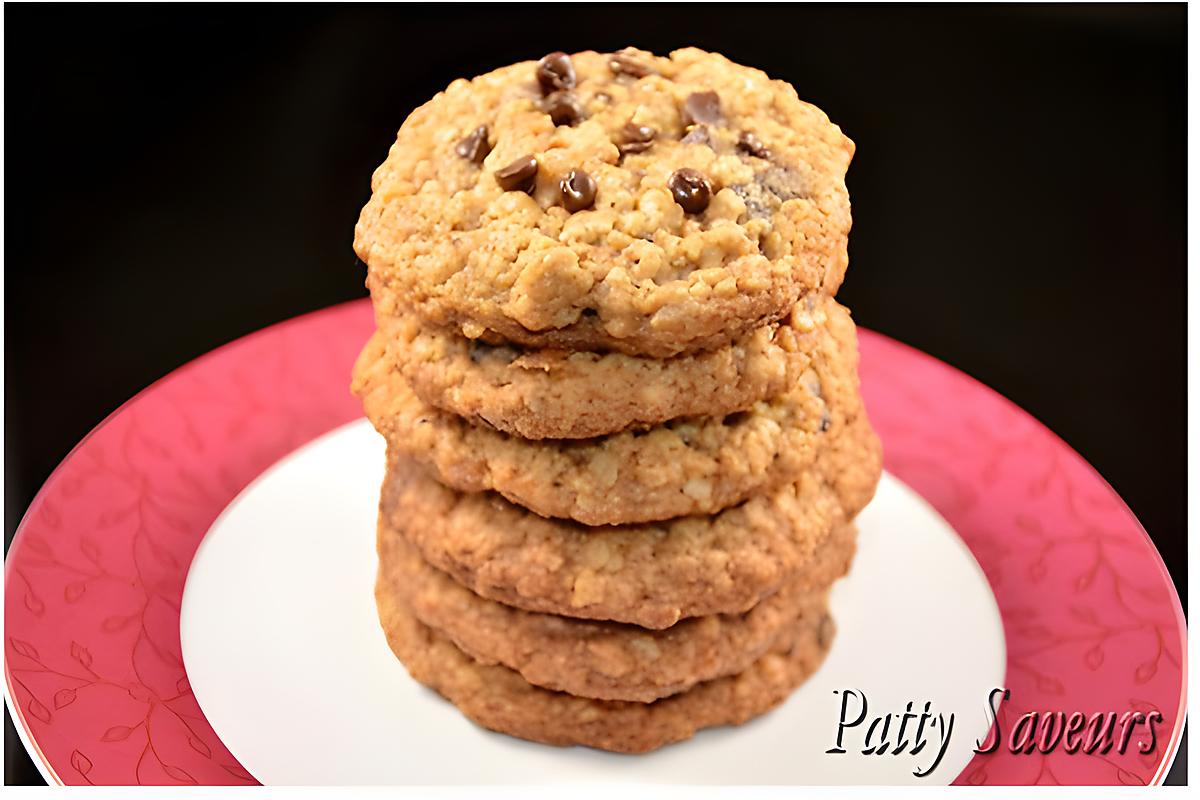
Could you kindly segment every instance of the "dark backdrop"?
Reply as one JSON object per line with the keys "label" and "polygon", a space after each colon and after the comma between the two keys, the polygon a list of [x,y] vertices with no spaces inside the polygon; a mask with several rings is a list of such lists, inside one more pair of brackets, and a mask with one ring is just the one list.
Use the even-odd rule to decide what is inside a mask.
{"label": "dark backdrop", "polygon": [[[5,529],[9,539],[36,490],[73,444],[122,401],[168,371],[224,342],[279,320],[365,294],[350,238],[370,177],[407,113],[452,80],[556,50],[615,49],[630,43],[661,52],[688,44],[713,49],[795,84],[801,97],[822,107],[859,145],[849,178],[855,218],[849,277],[841,296],[860,322],[922,349],[982,380],[1030,411],[1087,458],[1127,501],[1155,540],[1181,589],[1185,585],[1184,402],[1185,11],[1184,6],[762,7],[732,6],[613,7],[542,5],[534,8],[17,6],[6,7]],[[8,747],[8,780],[37,779],[18,745]]]}

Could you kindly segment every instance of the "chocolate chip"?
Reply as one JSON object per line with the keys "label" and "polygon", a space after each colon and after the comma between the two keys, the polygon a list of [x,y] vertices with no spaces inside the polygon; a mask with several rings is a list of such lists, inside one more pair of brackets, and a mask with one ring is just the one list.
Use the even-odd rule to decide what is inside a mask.
{"label": "chocolate chip", "polygon": [[544,94],[549,94],[556,91],[568,90],[574,88],[576,84],[576,77],[573,65],[568,55],[560,51],[556,51],[545,56],[538,62],[536,72],[537,80]]}
{"label": "chocolate chip", "polygon": [[494,173],[498,185],[505,191],[521,191],[530,194],[535,186],[538,169],[538,162],[531,154],[517,159]]}
{"label": "chocolate chip", "polygon": [[572,213],[588,209],[594,204],[597,188],[595,180],[587,173],[581,170],[571,170],[560,182],[560,193],[564,209]]}
{"label": "chocolate chip", "polygon": [[731,412],[722,418],[722,426],[731,427],[741,425],[752,417],[748,411]]}
{"label": "chocolate chip", "polygon": [[610,55],[608,64],[611,71],[617,75],[627,75],[636,78],[641,78],[655,73],[654,69],[647,65],[624,53],[614,53]]}
{"label": "chocolate chip", "polygon": [[493,147],[488,140],[488,128],[484,125],[480,125],[456,144],[455,151],[458,155],[475,164],[481,164]]}
{"label": "chocolate chip", "polygon": [[622,133],[623,141],[617,146],[622,154],[643,152],[651,147],[658,132],[653,127],[638,125],[630,120],[623,128]]}
{"label": "chocolate chip", "polygon": [[706,125],[694,125],[680,141],[685,144],[701,144],[712,148],[712,141],[709,129]]}
{"label": "chocolate chip", "polygon": [[542,109],[550,116],[555,125],[564,125],[573,126],[583,118],[583,109],[579,102],[572,92],[566,91],[557,91],[544,98],[541,104]]}
{"label": "chocolate chip", "polygon": [[744,131],[739,136],[737,143],[738,150],[758,158],[767,159],[770,157],[770,151],[762,141],[754,134],[748,131]]}
{"label": "chocolate chip", "polygon": [[714,124],[720,122],[722,118],[719,95],[713,91],[690,94],[683,103],[682,116],[685,127],[700,123]]}
{"label": "chocolate chip", "polygon": [[675,200],[687,213],[698,214],[704,211],[708,207],[712,193],[711,185],[705,176],[696,170],[689,168],[682,168],[673,172],[668,181],[668,186]]}

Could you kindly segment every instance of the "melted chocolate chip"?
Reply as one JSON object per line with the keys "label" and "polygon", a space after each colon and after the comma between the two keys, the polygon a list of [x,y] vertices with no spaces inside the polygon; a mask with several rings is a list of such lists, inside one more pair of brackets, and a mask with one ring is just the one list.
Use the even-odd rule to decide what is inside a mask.
{"label": "melted chocolate chip", "polygon": [[636,78],[644,77],[655,73],[654,69],[625,53],[612,53],[609,58],[608,66],[615,75],[626,75]]}
{"label": "melted chocolate chip", "polygon": [[802,176],[795,171],[781,166],[772,166],[755,174],[753,183],[734,185],[730,187],[745,203],[750,218],[767,218],[776,212],[785,201],[810,196]]}
{"label": "melted chocolate chip", "polygon": [[638,125],[631,121],[622,128],[623,142],[618,145],[618,149],[622,154],[643,152],[651,147],[658,132],[653,127]]}
{"label": "melted chocolate chip", "polygon": [[773,167],[756,174],[756,180],[772,195],[782,201],[808,197],[810,192],[802,176],[794,170],[786,167]]}
{"label": "melted chocolate chip", "polygon": [[594,204],[597,188],[595,180],[587,173],[581,170],[571,170],[560,182],[560,194],[564,208],[572,213],[590,208]]}
{"label": "melted chocolate chip", "polygon": [[759,158],[766,159],[770,158],[770,151],[762,141],[754,134],[748,131],[744,131],[739,136],[737,143],[737,149],[752,156]]}
{"label": "melted chocolate chip", "polygon": [[690,94],[683,103],[682,116],[685,127],[701,123],[714,124],[722,121],[722,113],[720,105],[720,99],[716,92],[710,91]]}
{"label": "melted chocolate chip", "polygon": [[521,191],[530,194],[535,186],[538,169],[538,161],[530,154],[517,159],[494,173],[498,185],[505,191]]}
{"label": "melted chocolate chip", "polygon": [[668,181],[668,186],[675,200],[687,213],[698,214],[704,211],[708,207],[712,194],[712,188],[706,177],[698,171],[690,168],[682,168],[673,172]]}
{"label": "melted chocolate chip", "polygon": [[746,206],[749,218],[769,218],[773,212],[773,207],[778,205],[777,199],[772,196],[758,183],[732,185],[730,188],[742,199]]}
{"label": "melted chocolate chip", "polygon": [[545,56],[537,63],[536,74],[537,80],[544,95],[557,91],[568,90],[574,88],[576,84],[576,76],[573,65],[568,55],[560,51],[556,51]]}
{"label": "melted chocolate chip", "polygon": [[680,141],[685,144],[701,144],[712,148],[712,140],[709,128],[705,125],[702,124],[693,126]]}
{"label": "melted chocolate chip", "polygon": [[573,126],[583,118],[583,109],[579,102],[572,92],[566,91],[557,91],[544,98],[541,104],[542,109],[550,116],[555,125],[562,125]]}
{"label": "melted chocolate chip", "polygon": [[488,140],[488,128],[484,125],[480,125],[455,145],[455,152],[460,156],[477,165],[482,163],[493,147]]}

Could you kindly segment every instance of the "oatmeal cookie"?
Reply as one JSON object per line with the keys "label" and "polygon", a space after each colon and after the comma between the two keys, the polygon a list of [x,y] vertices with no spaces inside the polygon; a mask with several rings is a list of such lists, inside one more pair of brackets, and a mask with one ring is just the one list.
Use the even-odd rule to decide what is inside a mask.
{"label": "oatmeal cookie", "polygon": [[545,519],[488,493],[462,493],[442,486],[401,453],[390,451],[388,473],[382,492],[381,509],[389,525],[402,533],[432,563],[478,594],[519,608],[581,618],[627,622],[653,629],[667,628],[683,617],[743,612],[793,578],[810,560],[827,534],[853,517],[872,496],[880,473],[880,445],[864,416],[859,416],[799,480],[767,495],[760,495],[711,517],[692,516],[659,523],[591,528],[569,521]]}
{"label": "oatmeal cookie", "polygon": [[422,624],[383,580],[377,585],[376,596],[380,621],[392,650],[414,679],[443,695],[471,720],[487,728],[537,742],[558,745],[581,745],[625,753],[642,753],[691,737],[697,730],[708,727],[741,724],[774,708],[816,670],[828,651],[834,627],[828,613],[805,613],[765,654],[739,674],[700,683],[685,692],[650,703],[595,700],[537,687],[506,667],[481,663],[457,648],[447,637]]}
{"label": "oatmeal cookie", "polygon": [[787,392],[730,416],[681,418],[647,429],[638,429],[589,440],[525,440],[422,403],[387,358],[382,331],[369,343],[356,369],[355,386],[363,400],[365,413],[393,447],[425,465],[443,484],[466,492],[494,491],[542,516],[572,519],[590,525],[638,523],[720,511],[758,493],[769,492],[796,480],[813,462],[826,439],[835,439],[862,413],[853,324],[833,329],[824,329],[809,366]]}
{"label": "oatmeal cookie", "polygon": [[829,585],[847,571],[855,550],[856,536],[852,524],[836,529],[819,549],[812,562],[779,591],[762,600],[745,614],[715,615],[684,620],[665,630],[653,631],[621,623],[586,621],[520,610],[478,596],[426,562],[407,540],[381,518],[378,535],[380,591],[391,591],[426,625],[452,640],[462,650],[482,663],[498,663],[518,672],[528,683],[582,697],[647,702],[687,690],[697,683],[742,672],[767,651],[782,632],[808,613],[822,613]]}
{"label": "oatmeal cookie", "polygon": [[810,364],[813,350],[825,334],[821,326],[852,326],[848,311],[826,295],[808,295],[783,321],[756,329],[722,348],[663,360],[608,352],[526,349],[508,345],[493,346],[446,330],[426,327],[412,314],[382,321],[388,356],[408,381],[416,395],[425,403],[467,418],[479,418],[501,431],[528,439],[584,439],[690,416],[721,416],[748,409],[755,403],[783,393]]}
{"label": "oatmeal cookie", "polygon": [[689,47],[661,58],[645,52],[553,54],[540,62],[523,62],[453,84],[409,116],[372,181],[373,193],[356,224],[355,250],[368,267],[368,282],[380,318],[411,311],[432,326],[456,328],[469,338],[572,350],[610,350],[656,357],[716,348],[783,317],[807,291],[836,292],[845,274],[851,214],[844,178],[854,145],[818,108],[800,101],[791,85],[713,54]]}

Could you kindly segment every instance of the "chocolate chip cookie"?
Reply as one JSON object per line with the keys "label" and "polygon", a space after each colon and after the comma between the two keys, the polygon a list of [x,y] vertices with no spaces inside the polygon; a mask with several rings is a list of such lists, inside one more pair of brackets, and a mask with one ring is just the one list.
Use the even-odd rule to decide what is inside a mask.
{"label": "chocolate chip cookie", "polygon": [[462,652],[449,638],[422,624],[385,581],[377,585],[376,598],[381,623],[392,650],[416,680],[439,692],[476,723],[490,729],[534,741],[557,745],[580,745],[626,753],[642,753],[689,738],[699,729],[721,725],[739,725],[776,707],[819,666],[827,652],[834,625],[827,615],[806,611],[764,655],[739,674],[701,683],[686,691],[651,703],[611,701],[583,698],[534,686],[508,667],[481,662]]}
{"label": "chocolate chip cookie", "polygon": [[524,62],[453,84],[410,115],[372,181],[372,194],[356,226],[355,249],[368,268],[368,284],[380,318],[413,313],[429,326],[456,329],[470,339],[568,350],[608,350],[657,358],[721,347],[786,316],[800,297],[813,290],[835,294],[845,273],[851,215],[844,177],[855,147],[818,108],[799,100],[792,86],[714,54],[691,48],[660,57],[644,52],[553,54],[539,62]]}
{"label": "chocolate chip cookie", "polygon": [[393,530],[382,516],[378,531],[379,592],[391,592],[424,624],[450,639],[462,650],[483,663],[498,663],[516,671],[531,684],[589,698],[648,702],[686,690],[700,682],[739,673],[763,655],[783,632],[808,614],[822,614],[829,585],[847,571],[855,549],[855,531],[849,524],[834,531],[818,550],[813,559],[791,582],[744,613],[686,619],[665,630],[654,631],[619,623],[588,621],[520,610],[478,596],[426,562],[401,533]]}
{"label": "chocolate chip cookie", "polygon": [[389,473],[382,490],[381,509],[389,525],[399,531],[433,564],[479,595],[519,608],[587,619],[616,620],[655,629],[667,628],[683,617],[743,612],[793,578],[810,560],[829,532],[848,521],[873,495],[881,464],[878,440],[863,415],[832,440],[798,481],[711,516],[684,517],[659,523],[591,528],[567,521],[550,520],[513,505],[493,494],[457,492],[440,484],[398,451],[389,452]]}
{"label": "chocolate chip cookie", "polygon": [[543,516],[573,519],[588,525],[626,524],[720,511],[756,493],[768,492],[793,481],[812,464],[824,438],[834,438],[861,413],[853,324],[823,329],[809,367],[786,393],[754,404],[746,411],[724,416],[684,418],[643,430],[634,430],[590,440],[534,441],[508,435],[425,404],[416,397],[398,370],[390,369],[382,331],[370,342],[356,368],[355,388],[362,398],[366,414],[394,448],[423,463],[445,485],[468,492],[493,490]]}
{"label": "chocolate chip cookie", "polygon": [[666,359],[654,359],[609,352],[526,349],[511,345],[493,346],[444,329],[427,328],[413,315],[381,321],[388,360],[395,364],[422,402],[461,416],[481,419],[501,431],[528,439],[578,439],[595,437],[683,417],[703,415],[723,417],[785,392],[811,364],[811,354],[824,335],[823,326],[852,326],[847,310],[828,297],[809,294],[783,321],[753,330],[723,348]]}

